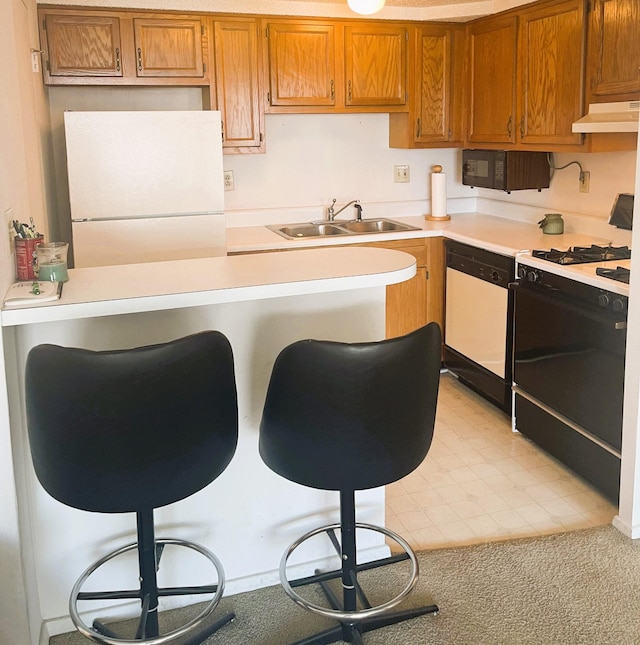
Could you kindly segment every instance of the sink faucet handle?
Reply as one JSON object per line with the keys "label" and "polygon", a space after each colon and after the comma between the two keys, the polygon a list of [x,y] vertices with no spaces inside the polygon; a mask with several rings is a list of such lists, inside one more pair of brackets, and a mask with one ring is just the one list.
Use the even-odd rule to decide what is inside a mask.
{"label": "sink faucet handle", "polygon": [[356,221],[362,221],[362,206],[357,200],[355,204],[354,203],[354,208],[357,209]]}
{"label": "sink faucet handle", "polygon": [[333,198],[332,203],[327,209],[327,217],[329,221],[333,221],[334,215],[335,217],[335,212],[334,207],[337,200],[336,198]]}

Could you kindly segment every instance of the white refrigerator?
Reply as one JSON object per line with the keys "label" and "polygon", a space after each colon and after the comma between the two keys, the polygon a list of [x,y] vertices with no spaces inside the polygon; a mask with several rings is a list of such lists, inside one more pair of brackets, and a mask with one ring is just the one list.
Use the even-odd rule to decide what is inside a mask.
{"label": "white refrigerator", "polygon": [[69,111],[64,114],[68,177],[75,268],[226,255],[226,234],[220,112],[214,111],[109,111],[81,112]]}

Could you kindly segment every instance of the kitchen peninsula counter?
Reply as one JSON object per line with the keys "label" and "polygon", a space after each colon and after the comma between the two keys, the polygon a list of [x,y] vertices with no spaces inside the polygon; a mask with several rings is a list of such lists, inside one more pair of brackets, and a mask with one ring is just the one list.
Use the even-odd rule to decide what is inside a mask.
{"label": "kitchen peninsula counter", "polygon": [[[74,581],[88,565],[114,546],[135,540],[135,518],[129,514],[95,515],[64,506],[46,494],[37,481],[29,454],[24,403],[24,373],[27,354],[33,346],[44,343],[98,350],[120,349],[159,343],[208,329],[217,329],[228,337],[233,351],[238,396],[239,438],[237,450],[228,468],[209,486],[189,498],[156,510],[157,534],[198,542],[218,555],[225,569],[228,595],[277,583],[280,557],[288,545],[303,532],[337,520],[338,494],[302,487],[277,476],[262,463],[258,451],[258,433],[267,386],[274,361],[282,348],[306,337],[356,343],[385,338],[385,293],[387,285],[408,280],[416,274],[415,258],[402,252],[371,248],[336,248],[159,263],[71,270],[59,301],[23,308],[3,308],[0,347],[4,354],[7,388],[0,388],[0,408],[8,409],[11,422],[2,428],[11,436],[21,542],[10,546],[25,566],[28,611],[34,634],[53,635],[73,630],[66,603]],[[384,488],[360,493],[361,521],[384,525]],[[330,542],[313,545],[306,554],[310,563],[293,567],[292,576],[309,574],[333,552]],[[383,536],[371,535],[362,545],[363,560],[389,554]],[[117,588],[124,582],[111,572],[105,585]],[[86,428],[86,439],[91,442],[91,428]],[[179,584],[170,574],[167,584]]]}
{"label": "kitchen peninsula counter", "polygon": [[363,288],[402,282],[415,275],[415,260],[408,255],[383,249],[359,249],[328,248],[324,249],[308,249],[302,254],[290,255],[277,253],[230,257],[220,257],[69,270],[70,280],[65,284],[59,301],[20,307],[5,307],[0,314],[3,326],[9,326],[92,317],[144,312],[295,295]]}

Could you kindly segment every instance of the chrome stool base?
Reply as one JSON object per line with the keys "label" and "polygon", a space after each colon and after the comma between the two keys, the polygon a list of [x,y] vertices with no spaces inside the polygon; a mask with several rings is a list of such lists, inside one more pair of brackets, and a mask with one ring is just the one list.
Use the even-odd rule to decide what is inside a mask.
{"label": "chrome stool base", "polygon": [[[71,592],[69,603],[70,616],[77,630],[90,640],[107,645],[125,645],[133,643],[145,645],[162,645],[182,636],[194,635],[193,643],[201,642],[223,625],[235,619],[235,614],[230,613],[205,628],[204,623],[218,605],[223,595],[225,581],[223,568],[218,558],[209,550],[199,544],[175,538],[161,538],[155,540],[156,561],[159,568],[161,554],[165,546],[170,545],[191,549],[205,557],[215,568],[218,580],[217,584],[185,587],[157,588],[157,597],[204,594],[215,594],[198,615],[184,625],[162,635],[146,637],[140,634],[144,632],[143,622],[147,612],[154,612],[145,603],[141,589],[110,591],[81,592],[83,585],[100,567],[117,557],[129,552],[138,550],[138,543],[134,542],[123,546],[107,554],[87,568],[77,580]],[[78,607],[78,601],[95,600],[119,600],[139,598],[142,602],[142,615],[138,635],[133,639],[120,638],[108,627],[96,619],[91,628],[82,620]]]}
{"label": "chrome stool base", "polygon": [[[355,570],[349,573],[353,584],[351,592],[358,597],[365,609],[345,610],[344,605],[327,585],[328,580],[344,577],[343,569],[326,572],[316,571],[316,575],[292,581],[287,580],[286,571],[288,561],[293,552],[307,540],[321,533],[326,533],[332,542],[338,554],[341,555],[341,546],[334,532],[343,527],[338,523],[317,528],[308,532],[292,543],[282,556],[280,567],[280,578],[283,589],[296,604],[316,614],[339,621],[338,625],[306,639],[299,641],[294,645],[321,645],[342,640],[353,643],[362,643],[362,633],[422,615],[429,614],[436,614],[439,610],[435,604],[396,612],[390,611],[404,600],[415,587],[419,574],[419,565],[413,549],[400,535],[386,528],[366,523],[356,523],[354,528],[369,530],[381,533],[395,541],[402,549],[404,553],[357,565]],[[411,569],[408,581],[400,593],[393,598],[379,605],[371,606],[357,580],[357,572],[379,567],[410,559]],[[293,588],[319,582],[332,608],[324,607],[311,602],[296,592]]]}

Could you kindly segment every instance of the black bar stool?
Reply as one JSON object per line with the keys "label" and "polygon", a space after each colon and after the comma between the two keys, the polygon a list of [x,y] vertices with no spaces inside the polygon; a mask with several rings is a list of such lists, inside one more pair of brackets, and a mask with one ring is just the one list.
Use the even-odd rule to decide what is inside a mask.
{"label": "black bar stool", "polygon": [[[435,322],[405,336],[378,342],[352,344],[312,340],[299,341],[285,348],[276,359],[269,385],[261,424],[259,446],[261,457],[268,467],[286,479],[316,489],[340,491],[340,522],[310,531],[291,544],[282,557],[279,574],[283,588],[296,603],[308,610],[339,621],[338,625],[301,641],[297,645],[317,645],[341,641],[363,644],[362,633],[421,615],[438,612],[438,606],[432,605],[399,611],[390,611],[409,595],[418,579],[418,561],[411,547],[401,536],[383,527],[355,522],[355,491],[383,486],[406,476],[424,460],[432,441],[441,361],[441,332]],[[303,542],[320,533],[326,533],[341,560],[341,568],[288,582],[286,569],[289,557]],[[358,572],[407,559],[412,562],[408,583],[399,594],[383,604],[372,606],[357,580]],[[356,563],[356,528],[380,532],[401,546],[404,553],[363,564]],[[320,583],[331,608],[315,604],[300,595],[295,588],[314,582]],[[334,593],[326,581],[340,578],[342,586],[342,599]]]}
{"label": "black bar stool", "polygon": [[[231,612],[209,626],[204,626],[221,599],[224,588],[224,573],[217,556],[199,544],[172,538],[155,539],[153,510],[185,498],[206,487],[224,471],[235,453],[238,436],[237,398],[232,350],[226,337],[219,332],[207,331],[166,343],[132,349],[100,352],[49,345],[36,346],[29,352],[26,368],[26,404],[29,439],[34,468],[41,485],[53,497],[67,506],[98,513],[137,513],[137,541],[109,553],[88,568],[77,581],[70,596],[70,615],[79,632],[94,641],[114,645],[133,642],[158,645],[183,636],[192,644],[199,643],[236,616]],[[205,557],[216,571],[216,584],[159,588],[157,574],[166,545],[184,547]],[[141,613],[134,639],[124,639],[98,619],[89,627],[80,616],[78,601],[140,599]],[[129,551],[137,551],[140,583],[137,589],[82,592],[83,583],[103,564]],[[158,599],[162,597],[210,593],[211,599],[194,619],[162,635],[158,623]]]}

